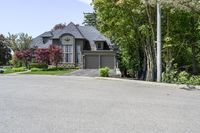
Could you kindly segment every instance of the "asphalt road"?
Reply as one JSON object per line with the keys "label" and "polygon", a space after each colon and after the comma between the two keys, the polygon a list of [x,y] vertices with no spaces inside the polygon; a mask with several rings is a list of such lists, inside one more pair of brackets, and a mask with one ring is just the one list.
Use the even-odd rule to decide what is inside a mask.
{"label": "asphalt road", "polygon": [[40,76],[34,75],[32,76],[26,75],[14,76],[0,76],[0,133],[200,133],[200,91],[196,90],[189,91],[183,89],[179,89],[167,86],[146,84],[122,81],[99,80],[87,77],[55,76]]}

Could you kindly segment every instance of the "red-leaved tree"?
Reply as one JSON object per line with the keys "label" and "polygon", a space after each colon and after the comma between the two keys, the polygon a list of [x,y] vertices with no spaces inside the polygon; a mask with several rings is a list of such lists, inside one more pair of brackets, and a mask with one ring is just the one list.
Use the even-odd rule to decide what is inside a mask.
{"label": "red-leaved tree", "polygon": [[23,63],[24,63],[24,64],[27,68],[30,63],[33,57],[33,53],[31,49],[27,49],[29,50],[24,50],[16,51],[14,57],[15,55],[15,58],[19,60]]}
{"label": "red-leaved tree", "polygon": [[38,63],[40,63],[48,65],[49,63],[49,56],[50,52],[48,48],[39,48],[35,50],[35,59],[36,59]]}
{"label": "red-leaved tree", "polygon": [[53,29],[54,31],[60,29],[64,29],[62,28],[66,27],[66,24],[65,24],[59,23],[61,24],[57,24],[53,27],[52,31]]}
{"label": "red-leaved tree", "polygon": [[63,52],[61,48],[57,45],[52,45],[54,44],[50,45],[49,50],[50,54],[49,52],[49,57],[51,64],[55,65],[57,67],[59,63],[63,60]]}

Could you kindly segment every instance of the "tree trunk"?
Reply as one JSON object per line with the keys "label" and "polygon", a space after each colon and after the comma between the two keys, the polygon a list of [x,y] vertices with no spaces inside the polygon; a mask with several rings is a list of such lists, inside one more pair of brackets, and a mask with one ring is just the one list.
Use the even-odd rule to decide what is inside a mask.
{"label": "tree trunk", "polygon": [[146,39],[146,51],[145,49],[146,53],[145,51],[146,55],[146,59],[147,63],[146,62],[147,68],[146,77],[146,81],[154,81],[155,79],[155,66],[156,66],[154,53],[153,52],[154,50],[151,44],[151,43],[150,39]]}
{"label": "tree trunk", "polygon": [[150,8],[149,0],[145,0],[146,10],[147,15],[148,19],[148,21],[150,28],[150,35],[147,36],[146,43],[146,48],[145,46],[146,50],[145,51],[147,59],[146,62],[147,60],[147,68],[146,77],[146,81],[154,81],[155,79],[155,73],[156,63],[155,59],[156,55],[155,43],[155,39],[154,22],[155,20],[151,18],[154,18],[153,14],[155,13],[152,13],[153,11],[151,7]]}
{"label": "tree trunk", "polygon": [[141,73],[140,80],[145,80],[146,78],[147,65],[146,56],[144,52],[143,62],[142,63],[142,68]]}
{"label": "tree trunk", "polygon": [[154,81],[154,65],[152,59],[153,58],[147,58],[147,70],[146,77],[146,81]]}

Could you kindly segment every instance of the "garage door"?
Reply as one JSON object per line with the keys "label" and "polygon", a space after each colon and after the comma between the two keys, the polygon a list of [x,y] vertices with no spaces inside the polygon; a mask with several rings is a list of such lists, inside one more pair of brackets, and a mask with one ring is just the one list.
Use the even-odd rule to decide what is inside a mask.
{"label": "garage door", "polygon": [[114,69],[114,56],[104,55],[102,55],[101,58],[101,67],[109,67],[110,69]]}
{"label": "garage door", "polygon": [[[85,69],[99,69],[99,65],[101,67],[109,67],[110,69],[114,69],[115,61],[114,63],[115,59],[114,60],[115,56],[112,55],[85,55]],[[100,56],[100,58],[98,57]]]}
{"label": "garage door", "polygon": [[99,56],[97,55],[89,55],[85,56],[85,68],[88,69],[98,69],[99,67]]}

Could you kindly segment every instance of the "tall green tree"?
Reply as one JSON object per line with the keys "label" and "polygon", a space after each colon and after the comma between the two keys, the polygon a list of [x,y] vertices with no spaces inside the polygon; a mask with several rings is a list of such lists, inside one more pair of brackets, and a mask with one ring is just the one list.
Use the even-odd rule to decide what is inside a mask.
{"label": "tall green tree", "polygon": [[[154,27],[155,25],[154,12],[155,12],[149,3],[143,3],[139,0],[121,0],[117,1],[107,0],[95,0],[93,2],[95,10],[97,14],[98,26],[99,29],[108,36],[112,38],[112,39],[119,47],[122,55],[121,62],[127,62],[129,65],[123,65],[126,69],[130,69],[134,73],[135,77],[139,77],[141,74],[146,80],[153,81],[155,78],[155,65],[156,67],[155,58],[155,31]],[[122,56],[126,55],[125,58]]]}
{"label": "tall green tree", "polygon": [[1,34],[0,35],[0,65],[7,65],[9,60],[11,59],[11,51],[8,47],[7,48],[6,41],[5,37]]}
{"label": "tall green tree", "polygon": [[[156,36],[156,0],[115,0],[117,1],[109,0],[93,0],[93,4],[96,15],[97,23],[97,28],[102,32],[112,39],[118,46],[120,50],[120,57],[119,55],[121,69],[128,73],[131,71],[136,78],[145,79],[151,81],[155,80],[156,60],[156,42],[155,44]],[[200,3],[196,0],[161,0],[162,10],[162,36],[163,40],[162,57],[164,61],[162,65],[164,69],[162,70],[173,69],[175,63],[179,71],[185,70],[192,73],[198,73],[199,69],[199,65],[200,61],[198,60],[200,56],[199,47],[200,40],[199,31],[199,24],[200,20],[199,15]]]}
{"label": "tall green tree", "polygon": [[96,13],[94,12],[92,13],[84,13],[84,20],[83,24],[86,26],[92,26],[96,27],[97,25]]}
{"label": "tall green tree", "polygon": [[32,40],[32,37],[25,33],[14,34],[8,33],[7,42],[9,47],[11,47],[13,51],[20,50],[24,50],[29,49],[29,46]]}

